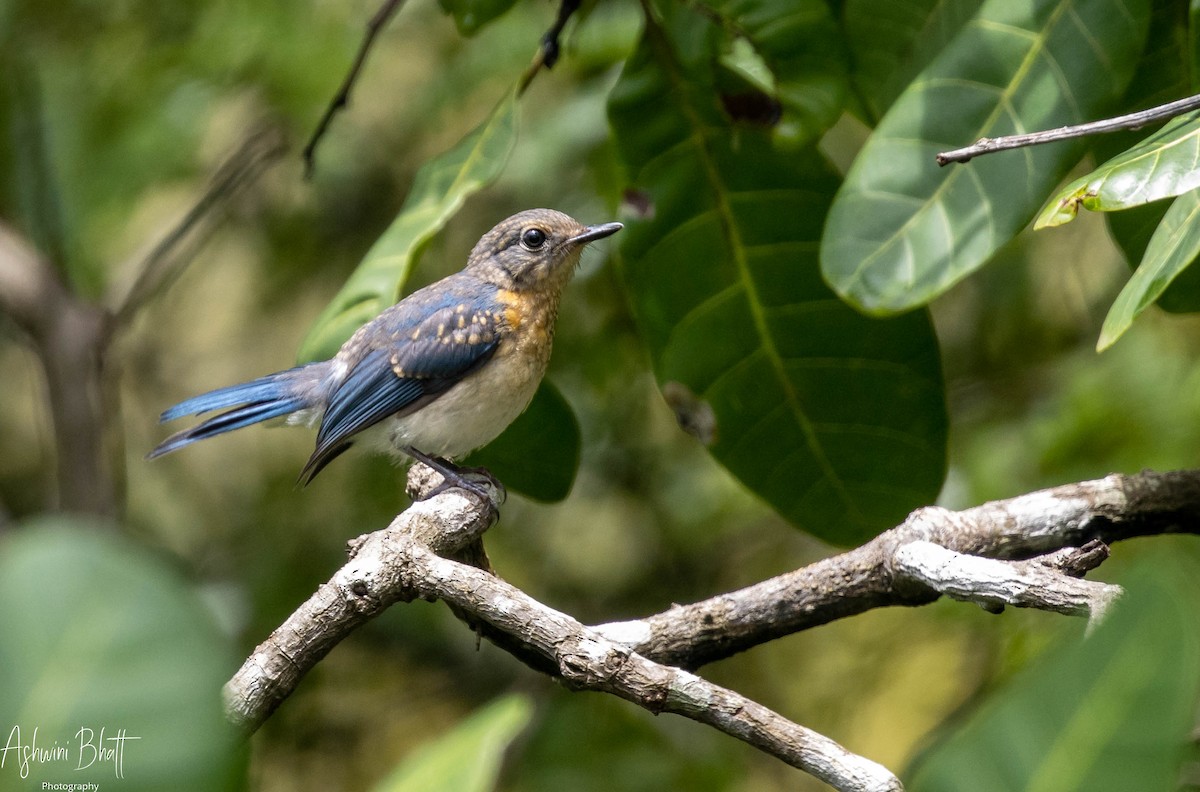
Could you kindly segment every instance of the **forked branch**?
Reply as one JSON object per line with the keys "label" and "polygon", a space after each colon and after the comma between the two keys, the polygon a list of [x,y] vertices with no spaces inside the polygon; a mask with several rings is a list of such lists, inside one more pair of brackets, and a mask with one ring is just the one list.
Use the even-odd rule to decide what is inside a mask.
{"label": "forked branch", "polygon": [[[1119,587],[1080,579],[1107,557],[1107,543],[1140,535],[1196,531],[1200,523],[1200,470],[1110,477],[1051,489],[958,512],[928,507],[861,547],[744,589],[641,619],[590,627],[542,604],[487,571],[445,557],[476,543],[491,523],[491,511],[455,490],[415,504],[385,529],[354,541],[350,560],[255,651],[225,688],[229,719],[250,731],[258,727],[330,648],[389,605],[418,597],[441,599],[480,628],[484,635],[532,667],[560,678],[573,687],[609,692],[655,712],[673,712],[712,726],[822,779],[838,790],[901,790],[900,782],[884,768],[738,694],[695,675],[690,669],[784,635],[883,605],[922,605],[947,595],[997,612],[1010,605],[1097,618],[1120,593]],[[437,483],[436,474],[414,465],[409,485],[418,496]]]}

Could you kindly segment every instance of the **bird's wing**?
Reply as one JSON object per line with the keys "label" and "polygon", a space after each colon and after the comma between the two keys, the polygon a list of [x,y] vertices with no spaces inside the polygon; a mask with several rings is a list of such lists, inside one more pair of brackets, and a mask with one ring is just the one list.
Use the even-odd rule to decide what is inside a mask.
{"label": "bird's wing", "polygon": [[496,318],[491,312],[458,304],[438,309],[417,323],[403,323],[387,315],[381,316],[375,333],[366,336],[367,351],[330,395],[317,436],[316,447],[300,475],[301,483],[307,483],[330,461],[349,446],[351,436],[390,416],[407,414],[423,406],[484,364],[494,353],[499,341]]}

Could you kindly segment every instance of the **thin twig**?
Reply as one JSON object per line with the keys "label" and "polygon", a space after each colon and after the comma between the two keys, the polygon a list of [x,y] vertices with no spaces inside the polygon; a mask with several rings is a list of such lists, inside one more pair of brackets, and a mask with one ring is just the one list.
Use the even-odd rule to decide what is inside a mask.
{"label": "thin twig", "polygon": [[302,152],[305,169],[305,177],[310,179],[315,166],[315,150],[337,112],[348,105],[351,91],[378,35],[382,29],[403,4],[403,0],[385,0],[381,6],[368,22],[363,40],[353,62],[340,87],[328,105]]}
{"label": "thin twig", "polygon": [[543,68],[550,69],[556,64],[560,54],[560,36],[568,20],[578,10],[581,0],[561,0],[556,19],[553,25],[549,28],[540,41],[538,49],[531,63],[522,75],[518,83],[517,92],[518,96],[524,93],[538,72]]}
{"label": "thin twig", "polygon": [[1136,129],[1151,123],[1171,118],[1193,110],[1200,109],[1200,94],[1153,108],[1113,118],[1037,132],[993,138],[982,138],[970,146],[936,154],[937,163],[942,166],[952,162],[965,163],[974,157],[990,153],[1097,134]]}
{"label": "thin twig", "polygon": [[124,326],[135,316],[140,308],[183,271],[206,236],[200,230],[219,208],[225,205],[244,187],[252,183],[283,155],[286,146],[282,133],[276,126],[259,127],[250,133],[235,152],[220,166],[206,190],[186,214],[145,256],[136,268],[137,274],[132,285],[122,297],[113,300],[113,330]]}

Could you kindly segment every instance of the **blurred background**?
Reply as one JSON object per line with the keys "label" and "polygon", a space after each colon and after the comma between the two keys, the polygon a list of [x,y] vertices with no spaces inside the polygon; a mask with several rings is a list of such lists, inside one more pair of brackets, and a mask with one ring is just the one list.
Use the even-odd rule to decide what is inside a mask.
{"label": "blurred background", "polygon": [[[219,167],[257,129],[287,141],[287,153],[226,203],[188,268],[114,336],[103,363],[113,413],[104,443],[117,461],[109,526],[200,596],[214,639],[227,648],[213,671],[219,680],[344,561],[346,540],[386,525],[405,505],[403,474],[381,458],[349,453],[304,490],[294,483],[313,441],[308,431],[254,428],[148,464],[143,457],[167,432],[156,416],[183,397],[290,366],[310,324],[396,213],[419,166],[481,122],[527,64],[557,8],[544,0],[525,1],[470,39],[431,0],[410,0],[381,36],[345,111],[335,118],[308,180],[298,153],[345,74],[376,4],[354,0],[87,1],[48,3],[0,0],[0,219],[55,256],[77,293],[104,303],[129,288],[143,256],[181,221]],[[1023,235],[992,264],[933,304],[951,407],[951,470],[939,503],[954,509],[1112,472],[1194,467],[1200,445],[1200,321],[1151,311],[1108,353],[1093,352],[1102,316],[1130,272],[1098,216],[1086,216],[1060,230]],[[549,377],[565,394],[582,425],[582,464],[570,497],[543,505],[512,494],[486,544],[498,573],[538,599],[589,624],[631,618],[754,583],[837,551],[793,529],[745,490],[678,426],[656,387],[609,258],[613,245],[590,250],[563,306]],[[476,637],[437,603],[396,606],[335,649],[251,741],[246,788],[260,791],[370,789],[423,743],[507,691],[526,694],[533,718],[502,766],[500,788],[508,790],[818,790],[823,785],[748,747],[680,718],[656,717],[609,697],[567,692]],[[971,606],[942,602],[917,610],[878,611],[778,641],[706,668],[703,673],[893,769],[903,769],[954,717],[1080,623],[1044,613],[987,614]],[[605,118],[605,98],[638,38],[641,12],[633,0],[607,0],[568,30],[560,65],[536,79],[522,101],[518,144],[498,183],[468,201],[421,257],[413,288],[457,270],[480,233],[519,208],[553,206],[590,223],[616,218],[621,184]],[[55,442],[42,367],[25,333],[0,314],[0,534],[11,538],[57,509]],[[1194,558],[1197,546],[1186,539],[1154,539],[1122,544],[1098,577],[1117,581],[1151,543]],[[823,146],[844,168],[866,132],[848,120],[831,131]]]}

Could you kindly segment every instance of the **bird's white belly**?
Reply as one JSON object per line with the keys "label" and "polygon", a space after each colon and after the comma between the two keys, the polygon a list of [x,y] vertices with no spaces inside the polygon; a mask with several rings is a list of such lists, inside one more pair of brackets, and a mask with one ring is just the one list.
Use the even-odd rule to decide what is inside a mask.
{"label": "bird's white belly", "polygon": [[394,450],[409,446],[425,453],[450,459],[459,458],[493,440],[526,409],[536,391],[545,369],[544,365],[535,367],[524,361],[517,362],[521,355],[498,355],[481,368],[417,411],[404,417],[385,419],[379,427],[384,431],[374,433],[377,440]]}

